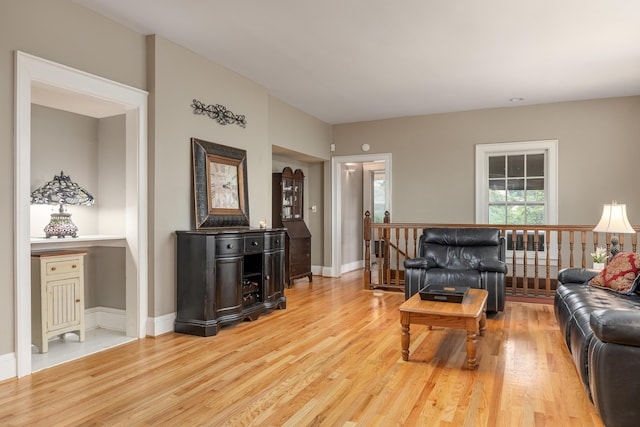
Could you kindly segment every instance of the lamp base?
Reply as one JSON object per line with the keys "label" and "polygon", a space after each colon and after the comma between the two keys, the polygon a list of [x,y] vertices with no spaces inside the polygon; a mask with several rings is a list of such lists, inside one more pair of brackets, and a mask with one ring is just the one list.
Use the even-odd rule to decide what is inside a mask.
{"label": "lamp base", "polygon": [[67,212],[62,212],[58,213],[52,213],[50,223],[43,229],[47,238],[54,237],[63,238],[68,236],[71,237],[77,237],[77,227],[71,220],[71,214]]}
{"label": "lamp base", "polygon": [[620,251],[619,241],[618,236],[614,234],[611,238],[611,249],[610,251],[611,255],[611,259],[613,259]]}

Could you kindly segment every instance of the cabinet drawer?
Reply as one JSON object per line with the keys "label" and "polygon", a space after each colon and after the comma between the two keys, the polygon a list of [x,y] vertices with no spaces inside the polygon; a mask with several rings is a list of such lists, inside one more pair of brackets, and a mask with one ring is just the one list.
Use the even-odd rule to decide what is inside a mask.
{"label": "cabinet drawer", "polygon": [[254,235],[250,236],[245,236],[244,241],[244,249],[245,253],[249,253],[262,252],[264,249],[264,237],[261,235]]}
{"label": "cabinet drawer", "polygon": [[79,259],[72,259],[70,260],[46,262],[46,275],[49,276],[79,272],[81,264]]}
{"label": "cabinet drawer", "polygon": [[216,239],[216,257],[223,256],[243,254],[243,242],[242,238],[238,237],[239,238],[224,238]]}
{"label": "cabinet drawer", "polygon": [[269,234],[265,236],[265,250],[270,250],[284,248],[284,233],[279,233],[277,234]]}

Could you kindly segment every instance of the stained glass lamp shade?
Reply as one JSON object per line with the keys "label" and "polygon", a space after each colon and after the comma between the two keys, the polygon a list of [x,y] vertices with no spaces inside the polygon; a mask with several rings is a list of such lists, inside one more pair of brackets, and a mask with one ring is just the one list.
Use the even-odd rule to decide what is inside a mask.
{"label": "stained glass lamp shade", "polygon": [[47,238],[54,236],[59,238],[68,236],[77,237],[77,227],[71,220],[71,213],[65,211],[65,205],[85,205],[89,206],[94,204],[94,198],[90,193],[73,181],[61,171],[60,175],[56,175],[53,179],[35,190],[31,194],[31,204],[59,205],[59,212],[51,214],[51,221],[44,229]]}

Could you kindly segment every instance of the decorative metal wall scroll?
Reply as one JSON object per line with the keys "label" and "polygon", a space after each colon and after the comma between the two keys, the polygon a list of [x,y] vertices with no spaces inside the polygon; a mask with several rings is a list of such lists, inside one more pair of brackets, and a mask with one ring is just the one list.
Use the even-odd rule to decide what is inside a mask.
{"label": "decorative metal wall scroll", "polygon": [[244,128],[246,127],[246,119],[244,115],[235,114],[224,106],[219,104],[211,105],[205,105],[201,102],[195,99],[194,98],[192,106],[194,110],[193,113],[196,114],[206,115],[215,120],[221,125],[236,124]]}

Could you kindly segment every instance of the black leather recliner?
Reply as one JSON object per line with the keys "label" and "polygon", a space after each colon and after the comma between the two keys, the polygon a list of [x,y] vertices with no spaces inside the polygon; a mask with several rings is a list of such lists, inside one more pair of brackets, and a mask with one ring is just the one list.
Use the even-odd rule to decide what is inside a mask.
{"label": "black leather recliner", "polygon": [[425,228],[419,240],[418,257],[404,261],[405,271],[405,298],[408,299],[427,284],[434,284],[452,286],[463,286],[488,290],[487,312],[504,311],[506,289],[505,284],[505,276],[507,272],[507,266],[505,262],[505,242],[498,229],[490,228]]}

